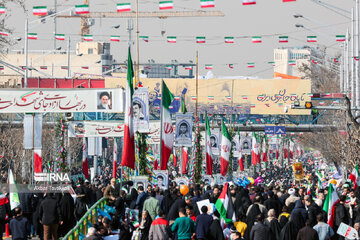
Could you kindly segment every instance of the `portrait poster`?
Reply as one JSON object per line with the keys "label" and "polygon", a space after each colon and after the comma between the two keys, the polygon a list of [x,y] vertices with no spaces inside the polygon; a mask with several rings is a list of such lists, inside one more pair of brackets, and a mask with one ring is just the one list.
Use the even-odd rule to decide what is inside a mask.
{"label": "portrait poster", "polygon": [[210,175],[204,175],[202,178],[203,183],[206,185],[211,185],[211,184],[214,180],[214,178]]}
{"label": "portrait poster", "polygon": [[222,174],[216,174],[216,183],[219,185],[224,185],[226,182],[226,177],[221,175]]}
{"label": "portrait poster", "polygon": [[133,95],[133,114],[134,132],[147,133],[149,132],[149,103],[148,88],[143,87],[136,89]]}
{"label": "portrait poster", "polygon": [[189,180],[187,178],[183,177],[178,177],[180,178],[175,178],[175,181],[178,186],[184,185],[188,185],[189,184]]}
{"label": "portrait poster", "polygon": [[137,191],[138,189],[139,186],[143,186],[144,190],[146,190],[148,183],[148,177],[146,176],[136,176],[136,178],[135,176],[133,180],[134,184],[134,187]]}
{"label": "portrait poster", "polygon": [[232,140],[233,157],[239,157],[240,155],[240,137],[237,133]]}
{"label": "portrait poster", "polygon": [[241,141],[241,150],[242,154],[245,154],[250,155],[251,153],[251,146],[252,148],[251,141],[251,136],[241,136],[240,143]]}
{"label": "portrait poster", "polygon": [[155,185],[161,189],[168,189],[168,171],[166,170],[156,170],[158,171],[154,171],[155,175]]}
{"label": "portrait poster", "polygon": [[221,141],[220,132],[220,128],[215,128],[210,130],[211,131],[210,142],[211,148],[213,155],[219,155],[220,153],[220,147]]}
{"label": "portrait poster", "polygon": [[191,147],[192,145],[192,128],[193,122],[192,118],[193,114],[191,113],[181,114],[183,113],[177,113],[176,116],[176,126],[175,133],[176,131],[175,138],[175,146]]}

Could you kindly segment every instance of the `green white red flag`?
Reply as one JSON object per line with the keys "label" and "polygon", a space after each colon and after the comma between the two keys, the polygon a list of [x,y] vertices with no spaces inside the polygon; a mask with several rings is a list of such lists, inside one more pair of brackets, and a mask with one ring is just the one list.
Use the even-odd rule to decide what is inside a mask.
{"label": "green white red flag", "polygon": [[5,14],[6,12],[6,10],[4,6],[0,6],[0,14]]}
{"label": "green white red flag", "polygon": [[230,152],[231,150],[231,141],[230,136],[224,122],[222,120],[222,130],[221,149],[221,174],[222,176],[226,176],[228,169]]}
{"label": "green white red flag", "polygon": [[211,8],[215,7],[214,0],[200,0],[201,9],[202,8]]}
{"label": "green white red flag", "polygon": [[358,165],[356,165],[352,171],[350,177],[349,175],[349,179],[353,182],[354,189],[356,189],[359,185],[360,187],[360,177]]}
{"label": "green white red flag", "polygon": [[227,224],[231,224],[231,223],[236,221],[235,214],[235,209],[230,193],[229,183],[225,183],[225,185],[220,195],[215,204],[215,206],[220,215],[221,220],[223,221]]}
{"label": "green white red flag", "polygon": [[34,6],[33,9],[33,15],[38,16],[46,16],[48,12],[47,11],[47,7],[45,6]]}
{"label": "green white red flag", "polygon": [[252,140],[252,164],[256,166],[259,161],[260,163],[260,159],[259,146],[257,142],[257,138],[255,134],[256,133],[253,133]]}
{"label": "green white red flag", "polygon": [[127,80],[125,100],[125,109],[124,122],[125,120],[124,129],[123,150],[122,154],[121,163],[122,166],[126,166],[133,169],[135,168],[135,153],[134,136],[133,121],[132,100],[133,92],[134,94],[133,83],[134,73],[132,61],[130,48],[129,46],[128,53],[128,57],[127,76]]}
{"label": "green white red flag", "polygon": [[291,66],[296,66],[296,61],[292,60],[291,60],[287,62],[289,63],[288,64]]}
{"label": "green white red flag", "polygon": [[262,144],[262,161],[265,162],[267,161],[267,153],[266,142],[267,142],[266,138],[264,138]]}
{"label": "green white red flag", "polygon": [[234,43],[234,37],[225,37],[224,40],[225,38],[225,43]]}
{"label": "green white red flag", "polygon": [[89,6],[90,5],[77,5],[76,4],[75,9],[76,14],[86,14],[90,13]]}
{"label": "green white red flag", "polygon": [[256,0],[243,0],[243,5],[251,5],[256,4]]}
{"label": "green white red flag", "polygon": [[88,173],[88,151],[86,139],[87,138],[83,137],[83,141],[82,156],[82,171],[86,179],[88,179],[89,178]]}
{"label": "green white red flag", "polygon": [[83,38],[84,41],[93,41],[93,35],[84,35]]}
{"label": "green white red flag", "polygon": [[247,63],[247,67],[250,68],[254,68],[255,67],[255,63]]}
{"label": "green white red flag", "polygon": [[315,36],[307,36],[307,42],[317,42],[317,37]]}
{"label": "green white red flag", "polygon": [[253,36],[252,39],[252,43],[262,43],[262,37],[260,36]]}
{"label": "green white red flag", "polygon": [[139,38],[146,42],[150,41],[149,40],[149,37],[147,36],[139,36]]}
{"label": "green white red flag", "polygon": [[7,32],[0,32],[0,35],[3,36],[9,36],[9,33]]}
{"label": "green white red flag", "polygon": [[64,41],[65,39],[65,34],[55,34],[55,39],[60,41]]}
{"label": "green white red flag", "polygon": [[209,70],[212,69],[213,69],[213,65],[207,64],[209,65],[205,65],[205,69]]}
{"label": "green white red flag", "polygon": [[336,35],[336,40],[337,42],[341,42],[346,41],[346,36],[344,35]]}
{"label": "green white red flag", "polygon": [[327,223],[332,227],[334,226],[335,208],[335,205],[340,202],[340,200],[336,191],[336,187],[332,184],[329,184],[328,193],[325,200],[324,204],[323,209],[327,214],[327,219],[328,219]]}
{"label": "green white red flag", "polygon": [[131,11],[131,4],[129,3],[120,3],[118,4],[117,5],[117,12],[124,12]]}
{"label": "green white red flag", "polygon": [[206,165],[207,175],[212,175],[213,163],[213,156],[211,146],[210,138],[211,134],[209,121],[208,119],[207,112],[205,117],[206,131]]}
{"label": "green white red flag", "polygon": [[168,36],[167,38],[167,42],[170,43],[176,43],[177,41],[177,40],[176,36]]}
{"label": "green white red flag", "polygon": [[8,180],[9,178],[8,184],[9,182],[9,188],[10,202],[10,206],[11,210],[12,210],[20,205],[20,201],[19,199],[18,192],[15,179],[11,169],[9,171]]}
{"label": "green white red flag", "polygon": [[120,36],[118,35],[111,35],[110,37],[110,41],[115,42],[120,42]]}
{"label": "green white red flag", "polygon": [[173,1],[160,1],[159,4],[159,9],[162,10],[173,9]]}
{"label": "green white red flag", "polygon": [[196,36],[196,43],[205,43],[206,42],[206,38],[202,36],[198,36],[197,38]]}
{"label": "green white red flag", "polygon": [[160,170],[167,170],[167,165],[169,157],[170,157],[174,142],[174,134],[171,117],[169,108],[174,98],[174,97],[168,88],[164,81],[162,81],[162,94],[161,121],[161,163]]}
{"label": "green white red flag", "polygon": [[288,36],[279,36],[279,43],[288,43]]}
{"label": "green white red flag", "polygon": [[38,37],[37,33],[28,33],[27,38],[31,40],[37,40],[38,38]]}

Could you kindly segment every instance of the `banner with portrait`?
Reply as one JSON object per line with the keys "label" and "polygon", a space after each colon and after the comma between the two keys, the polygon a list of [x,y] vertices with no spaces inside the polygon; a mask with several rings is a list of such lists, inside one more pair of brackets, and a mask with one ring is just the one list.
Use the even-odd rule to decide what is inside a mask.
{"label": "banner with portrait", "polygon": [[240,137],[237,133],[232,140],[233,157],[239,157],[240,155]]}
{"label": "banner with portrait", "polygon": [[124,112],[124,90],[120,88],[108,89],[86,89],[77,88],[75,89],[43,89],[45,90],[37,89],[4,89],[0,90],[0,113],[29,113],[62,112]]}
{"label": "banner with portrait", "polygon": [[147,133],[149,132],[149,103],[148,88],[143,87],[136,89],[133,95],[133,122],[134,132]]}
{"label": "banner with portrait", "polygon": [[179,178],[175,178],[175,183],[176,181],[177,186],[186,185],[190,184],[189,183],[189,180],[185,177],[177,177]]}
{"label": "banner with portrait", "polygon": [[245,134],[241,134],[240,143],[241,141],[241,150],[242,154],[245,154],[250,155],[251,153],[251,146],[252,148],[251,141],[252,137],[249,135]]}
{"label": "banner with portrait", "polygon": [[154,170],[155,178],[155,185],[161,189],[168,189],[168,171],[166,170],[156,170],[155,172]]}
{"label": "banner with portrait", "polygon": [[148,177],[146,176],[136,176],[136,178],[135,176],[133,180],[134,184],[134,188],[137,190],[138,190],[138,187],[141,186],[143,187],[145,191],[146,191],[146,190],[148,183]]}
{"label": "banner with portrait", "polygon": [[192,118],[193,114],[191,113],[181,114],[183,113],[177,113],[176,116],[176,120],[175,139],[175,146],[191,147],[192,145],[192,130],[193,122]]}
{"label": "banner with portrait", "polygon": [[214,128],[209,131],[211,131],[210,142],[211,148],[213,155],[218,155],[220,154],[220,150],[221,138],[220,129],[218,128]]}

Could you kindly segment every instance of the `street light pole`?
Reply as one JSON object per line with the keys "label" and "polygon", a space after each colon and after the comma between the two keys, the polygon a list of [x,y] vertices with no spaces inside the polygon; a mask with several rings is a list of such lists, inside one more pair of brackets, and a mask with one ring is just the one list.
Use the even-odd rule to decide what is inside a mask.
{"label": "street light pole", "polygon": [[67,50],[67,77],[70,78],[70,43],[71,39],[70,41],[70,36],[68,37]]}
{"label": "street light pole", "polygon": [[27,88],[28,84],[28,19],[26,19],[25,24],[25,39],[24,37],[25,45],[24,49],[25,53],[24,53],[25,55],[25,69],[24,84],[24,88]]}

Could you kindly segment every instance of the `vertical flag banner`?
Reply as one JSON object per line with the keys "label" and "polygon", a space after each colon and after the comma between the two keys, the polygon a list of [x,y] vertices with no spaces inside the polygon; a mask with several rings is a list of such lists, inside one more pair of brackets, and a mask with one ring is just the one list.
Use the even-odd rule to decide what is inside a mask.
{"label": "vertical flag banner", "polygon": [[102,155],[102,137],[88,137],[88,151],[87,151],[89,156],[98,156]]}
{"label": "vertical flag banner", "polygon": [[34,149],[41,150],[42,146],[42,114],[35,114],[35,117],[31,114],[25,114],[24,117],[24,123],[23,121],[24,129],[24,149]]}
{"label": "vertical flag banner", "polygon": [[42,153],[41,149],[37,149],[39,150],[34,150],[34,173],[41,173],[42,171]]}
{"label": "vertical flag banner", "polygon": [[10,202],[10,206],[11,210],[12,210],[20,205],[20,201],[19,199],[18,192],[15,179],[11,169],[9,171],[8,180],[9,178],[8,184],[9,182],[9,188]]}
{"label": "vertical flag banner", "polygon": [[230,136],[224,122],[222,120],[222,131],[221,150],[221,174],[222,176],[226,176],[228,169],[230,152],[231,150],[231,141]]}
{"label": "vertical flag banner", "polygon": [[187,169],[187,165],[189,161],[189,154],[188,149],[189,148],[186,147],[182,148],[182,153],[180,154],[183,154],[183,161],[182,165],[183,165],[182,169],[182,173],[185,174],[186,174],[187,170],[185,169]]}
{"label": "vertical flag banner", "polygon": [[259,149],[256,135],[254,134],[256,133],[253,133],[252,140],[252,164],[256,166],[260,159]]}
{"label": "vertical flag banner", "polygon": [[215,7],[214,0],[200,0],[200,4],[201,8],[211,8]]}
{"label": "vertical flag banner", "polygon": [[132,98],[134,91],[133,86],[133,82],[134,74],[132,61],[131,54],[129,46],[128,52],[128,56],[127,77],[126,94],[125,96],[126,100],[125,115],[125,126],[123,144],[123,149],[121,161],[121,166],[126,166],[133,169],[135,168],[135,152],[133,122]]}
{"label": "vertical flag banner", "polygon": [[211,135],[210,126],[207,114],[206,114],[205,118],[206,130],[205,135],[206,153],[206,163],[207,175],[212,175],[213,163],[214,158],[213,157],[211,145],[210,138]]}
{"label": "vertical flag banner", "polygon": [[149,101],[148,88],[144,87],[140,87],[134,92],[132,100],[133,120],[133,124],[134,132],[147,133],[148,133],[150,128],[149,117]]}
{"label": "vertical flag banner", "polygon": [[83,137],[83,145],[82,152],[83,150],[82,155],[82,170],[85,177],[87,179],[89,178],[88,173],[88,155],[87,150],[88,152],[87,146],[86,139],[87,138]]}
{"label": "vertical flag banner", "polygon": [[169,108],[174,98],[164,81],[162,81],[162,93],[161,120],[161,133],[162,137],[161,142],[161,166],[160,170],[167,170],[167,163],[171,153],[174,142],[174,135],[171,117]]}
{"label": "vertical flag banner", "polygon": [[328,223],[332,228],[334,224],[335,214],[335,205],[340,202],[340,200],[336,191],[336,189],[333,184],[329,184],[328,193],[324,202],[323,209],[327,214]]}
{"label": "vertical flag banner", "polygon": [[193,145],[192,142],[192,133],[193,123],[192,119],[193,115],[192,113],[184,113],[186,114],[181,113],[177,113],[176,116],[176,121],[175,146],[191,147]]}
{"label": "vertical flag banner", "polygon": [[118,149],[117,140],[118,139],[114,138],[113,154],[113,168],[112,177],[115,178],[116,178],[117,168],[117,157]]}
{"label": "vertical flag banner", "polygon": [[353,186],[355,190],[360,184],[360,177],[358,165],[356,165],[354,169],[352,171],[350,177],[349,175],[349,179],[353,182]]}
{"label": "vertical flag banner", "polygon": [[120,3],[118,4],[117,5],[117,12],[124,12],[131,11],[131,4],[129,3]]}

